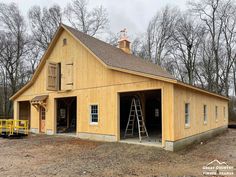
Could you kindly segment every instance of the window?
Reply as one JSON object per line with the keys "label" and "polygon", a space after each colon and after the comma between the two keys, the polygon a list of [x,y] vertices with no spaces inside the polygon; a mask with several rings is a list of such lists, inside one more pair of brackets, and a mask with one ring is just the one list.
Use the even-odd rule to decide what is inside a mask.
{"label": "window", "polygon": [[98,122],[98,105],[90,105],[90,123],[94,123],[97,124]]}
{"label": "window", "polygon": [[190,104],[189,103],[185,103],[185,126],[190,126]]}
{"label": "window", "polygon": [[46,115],[45,114],[45,108],[44,107],[40,107],[41,120],[45,120]]}
{"label": "window", "polygon": [[63,46],[67,45],[67,39],[65,37],[63,40]]}
{"label": "window", "polygon": [[204,124],[208,123],[207,122],[207,105],[204,105],[203,108],[204,120]]}
{"label": "window", "polygon": [[215,106],[215,120],[218,121],[218,106]]}

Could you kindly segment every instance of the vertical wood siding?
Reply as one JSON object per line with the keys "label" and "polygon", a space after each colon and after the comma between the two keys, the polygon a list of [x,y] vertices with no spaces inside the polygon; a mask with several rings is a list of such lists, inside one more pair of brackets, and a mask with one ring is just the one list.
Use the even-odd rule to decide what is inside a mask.
{"label": "vertical wood siding", "polygon": [[[216,127],[221,124],[221,118],[219,118],[219,122],[216,126],[213,122],[200,130],[197,125],[194,125],[200,118],[193,119],[191,115],[190,123],[192,127],[188,130],[184,129],[184,118],[180,112],[184,111],[181,106],[185,99],[190,99],[191,102],[202,101],[199,97],[202,95],[200,93],[192,98],[190,90],[189,92],[180,88],[174,88],[173,84],[130,74],[108,69],[101,63],[71,36],[65,31],[63,31],[50,54],[47,60],[51,62],[61,63],[62,82],[62,91],[49,91],[46,89],[47,67],[45,65],[33,85],[18,97],[14,102],[14,117],[18,119],[18,101],[30,100],[36,96],[48,94],[46,117],[46,130],[50,130],[55,133],[56,123],[56,98],[62,97],[77,96],[77,132],[98,133],[98,134],[115,135],[118,141],[119,139],[119,98],[118,96],[120,92],[157,89],[162,89],[163,136],[163,140],[167,140],[171,141],[205,130]],[[89,104],[98,104],[99,108],[99,120],[98,125],[90,125],[89,112]],[[39,128],[39,112],[31,105],[31,128]],[[219,115],[221,115],[221,106],[226,104],[223,100],[212,98],[213,100],[219,102]],[[73,63],[72,71],[68,74],[66,64]],[[195,105],[191,104],[193,110],[202,110],[197,103]],[[67,84],[69,80],[73,82],[73,88],[68,88]],[[67,38],[67,45],[63,45],[63,39]],[[199,115],[195,117],[201,117],[199,112],[195,112]],[[174,122],[174,115],[176,120]],[[209,101],[208,103],[214,103]]]}
{"label": "vertical wood siding", "polygon": [[[217,98],[217,97],[202,93],[180,86],[174,86],[174,139],[176,140],[184,138],[193,135],[197,134],[229,124],[228,123],[228,101],[223,99]],[[185,127],[185,103],[190,103],[190,127]],[[207,105],[207,122],[208,123],[204,124],[204,105]],[[215,120],[215,106],[218,106],[218,121]],[[224,106],[226,110],[225,117],[224,115]]]}

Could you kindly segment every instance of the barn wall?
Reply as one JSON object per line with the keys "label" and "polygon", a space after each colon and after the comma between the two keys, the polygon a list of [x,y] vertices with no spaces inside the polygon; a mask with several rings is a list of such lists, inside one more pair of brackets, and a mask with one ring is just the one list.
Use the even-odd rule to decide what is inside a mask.
{"label": "barn wall", "polygon": [[[213,96],[181,86],[174,85],[174,140],[178,140],[187,137],[205,132],[214,129],[228,125],[228,101],[224,99]],[[190,103],[190,127],[185,127],[185,103]],[[203,105],[207,105],[207,117],[208,121],[205,125],[204,122]],[[215,106],[218,106],[218,121],[216,121],[215,116]],[[223,112],[224,106],[225,108],[225,118]]]}
{"label": "barn wall", "polygon": [[[100,62],[86,49],[65,31],[63,31],[47,60],[51,62],[61,62],[62,68],[62,88],[66,88],[65,84],[67,79],[65,72],[65,66],[68,61],[73,63],[73,88],[70,92],[63,89],[60,91],[46,91],[47,71],[46,64],[42,69],[34,84],[18,97],[14,102],[14,109],[18,111],[18,101],[30,100],[34,97],[40,95],[48,94],[46,118],[46,132],[51,133],[55,133],[56,123],[56,109],[55,98],[63,97],[76,96],[77,98],[77,133],[88,133],[112,136],[114,140],[119,140],[119,99],[118,92],[133,91],[155,89],[162,89],[163,106],[163,140],[173,140],[174,135],[173,132],[173,94],[174,96],[173,85],[169,83],[131,74],[112,70],[107,68]],[[89,121],[89,104],[99,104],[99,121],[98,125],[91,125]],[[39,113],[35,108],[31,106],[31,127],[36,133],[39,126]],[[65,37],[67,40],[67,45],[63,47],[62,42]],[[18,119],[17,111],[14,111],[14,117]]]}

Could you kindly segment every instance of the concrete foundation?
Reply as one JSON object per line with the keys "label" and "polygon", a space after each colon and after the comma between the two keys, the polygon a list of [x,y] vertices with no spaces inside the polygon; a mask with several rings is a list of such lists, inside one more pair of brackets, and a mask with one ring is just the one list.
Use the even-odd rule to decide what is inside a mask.
{"label": "concrete foundation", "polygon": [[46,132],[47,135],[53,135],[54,134],[53,130],[49,129],[47,129]]}
{"label": "concrete foundation", "polygon": [[35,133],[39,133],[39,129],[37,128],[32,128],[31,127],[30,132]]}
{"label": "concrete foundation", "polygon": [[77,135],[79,138],[84,139],[99,141],[115,142],[116,141],[116,137],[113,135],[109,135],[99,134],[89,133],[79,132]]}
{"label": "concrete foundation", "polygon": [[[228,127],[227,126],[224,126],[214,129],[198,134],[188,137],[178,140],[174,141],[170,141],[166,140],[164,149],[170,151],[177,151],[187,147],[189,145],[200,142],[218,135],[222,133],[227,130]],[[71,134],[75,137],[78,137],[82,139],[92,140],[99,141],[112,142],[116,142],[117,140],[116,136],[114,135],[100,134],[90,133],[80,132],[76,134]],[[137,144],[149,146],[163,147],[161,145],[161,143],[152,143],[154,144],[148,143],[140,143],[137,139],[137,142],[124,140],[123,141],[124,143]],[[54,134],[52,130],[48,129],[46,130],[46,134],[51,135],[53,135]],[[36,128],[31,128],[31,132],[34,133],[39,133],[39,130]],[[68,134],[64,134],[67,135],[68,137]],[[122,141],[122,140],[120,141],[121,143]]]}
{"label": "concrete foundation", "polygon": [[177,151],[184,148],[189,145],[194,143],[198,143],[202,141],[218,135],[222,133],[227,130],[227,126],[222,126],[224,127],[221,127],[214,129],[198,134],[182,139],[175,141],[166,141],[165,144],[165,150],[173,151]]}

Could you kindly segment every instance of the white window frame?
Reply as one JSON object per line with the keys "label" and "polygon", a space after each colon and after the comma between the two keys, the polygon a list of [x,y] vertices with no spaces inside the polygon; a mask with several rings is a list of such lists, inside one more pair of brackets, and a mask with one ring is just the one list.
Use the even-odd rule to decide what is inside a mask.
{"label": "white window frame", "polygon": [[[188,128],[190,127],[190,103],[185,102],[187,103],[184,104],[184,108],[185,120],[185,127]],[[187,106],[187,113],[186,110],[186,104]],[[188,120],[187,122],[186,124],[186,120]]]}
{"label": "white window frame", "polygon": [[215,106],[215,121],[218,122],[218,106]]}
{"label": "white window frame", "polygon": [[203,106],[203,118],[204,124],[207,124],[208,119],[207,112],[207,105],[205,103]]}
{"label": "white window frame", "polygon": [[[97,104],[90,104],[89,107],[89,113],[90,125],[97,125],[99,121],[99,105]],[[97,113],[92,113],[92,106],[97,106]],[[94,115],[97,114],[97,122],[93,122],[92,119],[92,115]]]}

